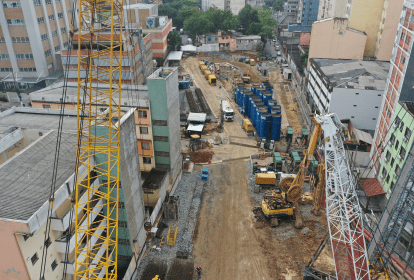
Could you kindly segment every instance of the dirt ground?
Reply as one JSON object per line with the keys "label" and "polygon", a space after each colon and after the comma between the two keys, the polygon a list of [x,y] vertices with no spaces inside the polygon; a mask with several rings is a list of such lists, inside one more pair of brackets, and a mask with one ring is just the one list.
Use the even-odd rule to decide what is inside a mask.
{"label": "dirt ground", "polygon": [[[198,229],[197,238],[194,247],[194,257],[196,266],[200,265],[203,269],[203,279],[302,279],[303,265],[308,263],[319,244],[319,240],[326,230],[326,222],[323,217],[305,221],[305,226],[311,230],[308,234],[302,235],[300,229],[294,229],[292,221],[284,221],[275,229],[271,228],[269,221],[257,222],[252,211],[253,207],[247,184],[246,161],[240,160],[233,162],[210,166],[211,174],[215,187],[209,189],[205,196],[198,220]],[[329,270],[333,268],[330,264],[331,259],[329,250],[325,250],[320,259],[322,263],[319,267]]]}

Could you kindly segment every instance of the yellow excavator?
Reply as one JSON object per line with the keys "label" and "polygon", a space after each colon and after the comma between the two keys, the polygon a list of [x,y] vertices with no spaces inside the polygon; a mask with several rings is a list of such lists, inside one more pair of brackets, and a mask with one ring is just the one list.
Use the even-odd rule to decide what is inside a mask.
{"label": "yellow excavator", "polygon": [[314,120],[315,127],[311,137],[307,151],[306,151],[303,159],[299,166],[299,170],[295,177],[291,176],[283,178],[280,182],[279,186],[281,193],[276,190],[274,190],[264,195],[264,198],[262,202],[262,210],[265,216],[271,219],[271,226],[277,226],[278,222],[278,217],[289,216],[293,216],[293,208],[301,198],[303,193],[303,185],[306,173],[315,151],[317,143],[322,131],[321,125]]}
{"label": "yellow excavator", "polygon": [[250,75],[249,77],[250,71],[250,67],[247,73],[243,73],[243,75],[242,79],[244,83],[249,84],[250,82]]}

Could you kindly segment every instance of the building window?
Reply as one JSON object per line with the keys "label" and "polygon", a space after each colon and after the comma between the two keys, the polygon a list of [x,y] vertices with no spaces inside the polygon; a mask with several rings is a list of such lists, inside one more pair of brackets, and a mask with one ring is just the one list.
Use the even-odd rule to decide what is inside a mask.
{"label": "building window", "polygon": [[139,130],[140,128],[140,133],[143,134],[148,134],[148,127],[140,127]]}
{"label": "building window", "polygon": [[44,104],[41,106],[45,109],[49,109],[52,107],[49,105]]}
{"label": "building window", "polygon": [[401,59],[401,64],[403,64],[404,66],[406,59],[406,58],[403,54],[402,56]]}
{"label": "building window", "polygon": [[401,171],[401,169],[399,165],[397,163],[395,170],[395,172],[394,172],[396,176],[399,176]]}
{"label": "building window", "polygon": [[125,245],[129,245],[129,240],[128,239],[124,239],[118,238],[118,244]]}
{"label": "building window", "polygon": [[48,51],[45,51],[45,55],[46,57],[51,55],[51,51],[50,50],[46,50]]}
{"label": "building window", "polygon": [[399,146],[399,140],[397,140],[395,146],[395,150],[397,150]]}
{"label": "building window", "polygon": [[58,35],[58,32],[55,30],[56,31],[52,31],[52,37],[54,37]]}
{"label": "building window", "polygon": [[399,155],[401,158],[402,159],[404,159],[406,154],[406,150],[402,147],[401,148]]}
{"label": "building window", "polygon": [[21,8],[21,4],[20,1],[3,1],[3,7],[6,8]]}
{"label": "building window", "polygon": [[123,202],[119,202],[118,204],[118,208],[125,209],[125,203]]}
{"label": "building window", "polygon": [[404,41],[405,40],[405,36],[406,34],[402,31],[400,40]]}
{"label": "building window", "polygon": [[388,175],[386,179],[386,182],[389,183],[390,177],[390,175]]}
{"label": "building window", "polygon": [[33,60],[33,54],[17,54],[15,55],[17,60]]}
{"label": "building window", "polygon": [[404,135],[407,140],[409,140],[410,139],[412,134],[411,130],[407,127],[405,131],[405,135]]}
{"label": "building window", "polygon": [[33,0],[34,6],[41,6],[41,4],[40,0]]}
{"label": "building window", "polygon": [[[50,15],[48,17],[49,18],[49,21],[52,21],[55,20],[55,18],[54,15]],[[48,4],[48,3],[45,3]],[[46,1],[47,2],[47,1]]]}
{"label": "building window", "polygon": [[68,46],[68,42],[65,42],[64,45],[65,48],[69,47]]}
{"label": "building window", "polygon": [[142,149],[146,150],[150,150],[150,144],[147,142],[142,142],[141,145]]}
{"label": "building window", "polygon": [[151,157],[143,157],[143,163],[146,164],[151,164]]}
{"label": "building window", "polygon": [[0,72],[11,72],[14,70],[11,68],[0,68]]}
{"label": "building window", "polygon": [[402,120],[399,128],[400,132],[402,132],[404,127],[404,123]]}
{"label": "building window", "polygon": [[391,160],[390,167],[392,167],[395,161],[395,159],[393,157]]}
{"label": "building window", "polygon": [[5,43],[5,38],[4,37],[0,37],[0,43]]}
{"label": "building window", "polygon": [[45,0],[46,5],[49,4],[51,4],[51,0]]}
{"label": "building window", "polygon": [[38,257],[36,252],[31,258],[31,262],[33,266],[36,262],[37,262],[39,258]]}
{"label": "building window", "polygon": [[169,138],[166,136],[156,136],[152,137],[155,138],[152,140],[156,141],[165,142],[169,142]]}
{"label": "building window", "polygon": [[10,58],[8,54],[0,54],[0,60],[9,60]]}
{"label": "building window", "polygon": [[15,43],[30,43],[29,38],[30,37],[12,37],[12,42]]}
{"label": "building window", "polygon": [[393,145],[395,143],[395,139],[396,139],[394,134],[392,134],[389,140],[391,145]]}
{"label": "building window", "polygon": [[15,20],[8,19],[7,21],[8,25],[16,26],[20,26],[25,25],[25,20],[23,19],[13,19]]}
{"label": "building window", "polygon": [[127,222],[125,221],[119,221],[118,223],[118,227],[127,227]]}
{"label": "building window", "polygon": [[56,52],[60,51],[61,47],[60,46],[56,46],[55,48],[55,52]]}
{"label": "building window", "polygon": [[58,265],[56,260],[55,259],[51,265],[52,271],[54,271],[56,269],[57,265]]}
{"label": "building window", "polygon": [[138,111],[138,117],[141,118],[147,118],[147,111],[139,110]]}
{"label": "building window", "polygon": [[63,33],[61,34],[66,33],[66,28],[64,27],[65,28],[61,28],[61,33]]}
{"label": "building window", "polygon": [[38,25],[39,24],[46,22],[44,21],[44,17],[41,17],[37,18]]}
{"label": "building window", "polygon": [[388,151],[387,150],[386,156],[386,160],[389,161],[391,157],[391,153]]}
{"label": "building window", "polygon": [[50,248],[48,247],[53,243],[49,240],[51,239],[49,237],[45,242],[45,243],[46,248]]}
{"label": "building window", "polygon": [[42,34],[41,37],[42,42],[43,41],[48,39],[48,34]]}
{"label": "building window", "polygon": [[37,71],[36,68],[19,68],[19,71],[22,72],[36,72]]}
{"label": "building window", "polygon": [[63,16],[64,18],[63,13],[58,13],[58,18],[63,18]]}

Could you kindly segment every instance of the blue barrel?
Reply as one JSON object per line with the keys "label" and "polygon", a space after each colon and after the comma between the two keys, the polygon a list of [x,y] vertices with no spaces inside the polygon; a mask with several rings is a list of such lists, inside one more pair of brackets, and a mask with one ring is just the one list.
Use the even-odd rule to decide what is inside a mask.
{"label": "blue barrel", "polygon": [[271,140],[278,141],[280,141],[281,127],[281,123],[282,115],[280,114],[272,114],[271,129]]}
{"label": "blue barrel", "polygon": [[260,130],[260,134],[259,137],[262,138],[269,138],[270,134],[270,128],[271,118],[271,114],[270,114],[266,112],[261,114]]}
{"label": "blue barrel", "polygon": [[276,105],[272,106],[271,114],[272,112],[272,114],[279,113],[280,115],[281,111],[281,106],[279,105]]}
{"label": "blue barrel", "polygon": [[272,107],[276,105],[277,105],[277,100],[271,99],[268,101],[268,112],[271,113]]}
{"label": "blue barrel", "polygon": [[268,101],[272,99],[273,96],[272,95],[270,92],[266,91],[267,92],[264,92],[263,96],[263,100],[266,106],[268,105]]}
{"label": "blue barrel", "polygon": [[257,109],[256,118],[256,131],[259,135],[259,137],[261,137],[260,135],[262,122],[261,121],[262,114],[266,114],[267,113],[267,109],[265,108],[259,108]]}

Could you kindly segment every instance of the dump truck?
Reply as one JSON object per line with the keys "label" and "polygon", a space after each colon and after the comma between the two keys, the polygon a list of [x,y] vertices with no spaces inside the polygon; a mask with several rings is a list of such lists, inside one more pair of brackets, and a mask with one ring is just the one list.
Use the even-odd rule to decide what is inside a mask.
{"label": "dump truck", "polygon": [[214,75],[210,75],[208,76],[208,80],[210,84],[210,85],[215,86],[216,84],[216,76]]}
{"label": "dump truck", "polygon": [[208,80],[208,76],[213,74],[210,72],[212,71],[206,70],[204,72],[205,79]]}
{"label": "dump truck", "polygon": [[222,100],[221,103],[221,112],[224,121],[233,121],[234,119],[234,111],[227,100]]}
{"label": "dump truck", "polygon": [[205,63],[202,61],[197,62],[199,63],[199,68],[201,69],[202,66],[205,66]]}
{"label": "dump truck", "polygon": [[255,65],[255,60],[254,59],[250,59],[250,65],[253,66]]}
{"label": "dump truck", "polygon": [[203,66],[200,66],[201,71],[203,74],[205,70],[209,70],[207,66],[206,65],[201,65]]}

